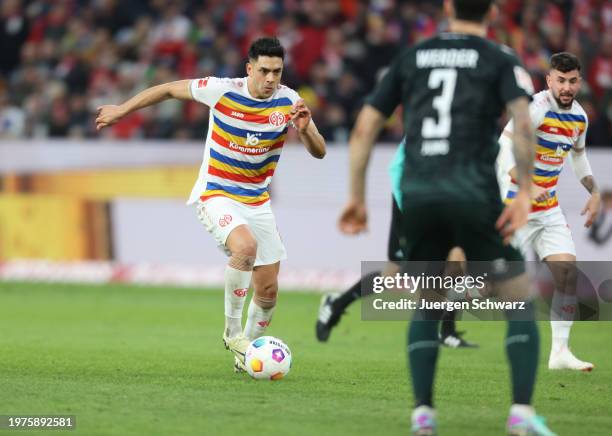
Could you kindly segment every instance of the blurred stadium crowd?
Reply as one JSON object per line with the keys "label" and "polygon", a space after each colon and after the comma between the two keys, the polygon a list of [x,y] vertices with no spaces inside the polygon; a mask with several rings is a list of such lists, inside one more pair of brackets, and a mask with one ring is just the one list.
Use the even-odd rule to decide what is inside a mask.
{"label": "blurred stadium crowd", "polygon": [[[149,0],[2,0],[0,14],[0,138],[95,137],[93,114],[98,105],[118,103],[148,86],[177,79],[210,76],[243,76],[246,51],[252,39],[264,35],[277,35],[288,51],[283,82],[298,90],[312,109],[317,125],[328,141],[345,141],[365,95],[371,90],[381,70],[401,48],[433,35],[445,26],[440,1],[346,0]],[[611,145],[612,132],[612,0],[499,0],[500,16],[490,28],[490,37],[516,49],[531,74],[538,90],[544,87],[550,53],[567,50],[577,54],[583,62],[584,89],[579,99],[590,117],[589,144]],[[132,115],[103,134],[108,138],[165,138],[201,140],[206,133],[208,108],[200,104],[169,101]],[[397,142],[401,136],[401,124],[396,120],[390,122],[383,139]]]}

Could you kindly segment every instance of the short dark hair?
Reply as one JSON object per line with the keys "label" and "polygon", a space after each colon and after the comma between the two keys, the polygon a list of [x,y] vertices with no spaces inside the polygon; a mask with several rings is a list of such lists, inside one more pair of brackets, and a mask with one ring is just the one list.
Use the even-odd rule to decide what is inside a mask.
{"label": "short dark hair", "polygon": [[248,51],[248,56],[250,60],[256,61],[259,56],[279,57],[284,60],[284,49],[277,38],[264,37],[256,40],[252,43]]}
{"label": "short dark hair", "polygon": [[581,67],[579,59],[573,54],[568,52],[560,52],[552,55],[550,59],[550,68],[565,73],[575,70],[581,71]]}
{"label": "short dark hair", "polygon": [[493,2],[493,0],[453,0],[456,18],[460,20],[470,21],[479,23],[483,21]]}

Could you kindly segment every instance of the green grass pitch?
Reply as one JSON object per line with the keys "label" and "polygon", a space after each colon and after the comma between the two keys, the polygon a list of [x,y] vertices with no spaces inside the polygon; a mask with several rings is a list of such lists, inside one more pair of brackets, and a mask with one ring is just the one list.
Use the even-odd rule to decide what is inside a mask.
{"label": "green grass pitch", "polygon": [[[0,414],[69,414],[77,416],[77,429],[66,434],[99,435],[355,435],[409,435],[411,396],[405,358],[405,322],[362,322],[358,305],[353,306],[326,344],[317,344],[313,329],[320,296],[306,293],[282,293],[269,333],[285,340],[292,349],[294,361],[290,376],[279,382],[254,381],[244,374],[233,374],[231,354],[222,347],[223,297],[220,291],[122,286],[46,285],[0,283]],[[463,322],[460,328],[469,330],[469,338],[482,346],[476,350],[442,350],[436,386],[436,397],[441,435],[502,435],[510,400],[508,373],[503,347],[504,323]],[[544,367],[550,343],[548,323],[541,323],[542,350],[535,401],[538,410],[560,435],[610,435],[612,394],[612,354],[611,341],[612,323],[577,324],[572,331],[572,345],[578,356],[596,363],[593,373],[551,372]],[[18,432],[0,430],[0,434],[14,434]],[[28,435],[50,433],[27,431]]]}

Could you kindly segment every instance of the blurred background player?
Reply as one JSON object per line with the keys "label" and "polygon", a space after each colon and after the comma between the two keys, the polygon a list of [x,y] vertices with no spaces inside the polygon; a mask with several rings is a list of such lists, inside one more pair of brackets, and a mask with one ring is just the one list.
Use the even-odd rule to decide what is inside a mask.
{"label": "blurred background player", "polygon": [[[550,71],[546,78],[548,89],[537,93],[530,105],[530,118],[537,135],[535,169],[533,177],[534,193],[528,224],[516,233],[514,243],[525,253],[532,247],[539,258],[547,263],[551,270],[556,286],[552,299],[550,311],[552,336],[552,344],[548,364],[549,369],[568,369],[591,371],[594,364],[577,359],[570,350],[568,345],[571,326],[578,310],[576,292],[576,252],[571,232],[558,202],[556,186],[566,158],[568,156],[575,175],[591,195],[581,213],[586,216],[585,227],[589,228],[597,218],[601,205],[600,194],[586,155],[585,146],[588,124],[587,114],[575,98],[581,87],[581,66],[577,57],[570,53],[562,52],[553,55],[550,60]],[[511,149],[513,126],[511,121],[505,128],[499,141],[501,148],[498,165],[506,202],[511,202],[516,194],[515,167]]]}
{"label": "blurred background player", "polygon": [[[310,111],[296,92],[280,83],[283,69],[284,50],[277,38],[260,38],[252,43],[248,51],[247,78],[221,78],[211,77],[171,82],[147,89],[120,105],[106,105],[99,108],[96,123],[97,129],[102,129],[137,110],[171,98],[197,101],[210,107],[210,126],[206,140],[203,161],[198,178],[187,204],[197,204],[198,218],[229,257],[225,272],[225,327],[223,335],[223,343],[235,356],[234,368],[238,371],[244,369],[244,354],[250,341],[262,335],[269,324],[276,304],[280,260],[286,259],[285,248],[281,240],[270,204],[268,188],[280,156],[290,121],[296,127],[299,138],[311,155],[320,159],[326,154],[325,142],[311,119]],[[251,282],[254,288],[244,332],[242,326],[243,307]]]}
{"label": "blurred background player", "polygon": [[[511,299],[529,300],[530,288],[520,252],[507,244],[515,231],[526,223],[530,204],[530,192],[535,135],[528,116],[529,95],[533,93],[531,79],[511,50],[486,40],[485,19],[496,12],[491,0],[447,0],[444,5],[451,31],[432,38],[402,52],[395,60],[359,115],[350,139],[351,196],[342,216],[347,225],[359,221],[365,213],[365,173],[373,144],[386,119],[399,104],[403,103],[406,165],[402,180],[403,211],[402,215],[403,259],[407,261],[443,261],[453,246],[462,246],[468,260],[493,261],[507,265],[513,264],[502,278],[492,269],[489,274],[497,295]],[[509,434],[553,435],[543,421],[537,417],[531,403],[535,383],[539,349],[539,337],[532,303],[527,300],[525,311],[507,310],[508,324],[506,345],[511,371],[513,401],[507,423]],[[438,326],[442,310],[418,310],[411,323],[408,338],[408,351],[415,403],[412,419],[412,430],[414,435],[430,435],[436,433],[436,416],[433,407],[433,384],[439,345]],[[497,121],[505,106],[512,116],[517,130],[513,140],[519,188],[514,201],[503,209],[495,172]]]}
{"label": "blurred background player", "polygon": [[[373,291],[373,279],[381,275],[391,276],[400,272],[400,267],[397,262],[401,261],[402,254],[400,241],[401,235],[401,178],[403,173],[405,140],[401,141],[389,167],[389,171],[392,187],[392,209],[387,252],[388,260],[383,271],[372,272],[362,278],[341,294],[332,294],[324,296],[321,303],[315,328],[317,339],[321,342],[327,342],[332,329],[339,323],[341,317],[350,304],[358,299],[370,295]],[[441,344],[452,348],[469,347],[477,347],[477,345],[466,341],[456,329],[456,311],[446,311],[441,322],[440,339]],[[355,220],[347,224],[341,216],[339,223],[340,230],[345,234],[354,235],[366,230],[367,226],[367,216],[365,212],[358,217],[360,221]],[[448,262],[454,263],[453,266],[459,266],[466,259],[463,252],[460,248],[456,247],[449,252]]]}

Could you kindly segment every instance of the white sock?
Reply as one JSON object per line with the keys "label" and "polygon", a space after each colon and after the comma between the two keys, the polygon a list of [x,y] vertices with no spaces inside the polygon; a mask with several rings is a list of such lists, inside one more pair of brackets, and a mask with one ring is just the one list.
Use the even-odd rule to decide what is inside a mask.
{"label": "white sock", "polygon": [[551,321],[552,339],[552,352],[559,352],[564,348],[568,347],[570,331],[573,321]]}
{"label": "white sock", "polygon": [[550,312],[550,320],[557,321],[563,320],[568,321],[573,321],[577,315],[577,299],[575,295],[567,295],[555,289],[551,303]]}
{"label": "white sock", "polygon": [[533,407],[529,405],[521,404],[513,404],[510,409],[510,415],[517,415],[525,418],[529,418],[534,416],[535,415],[535,411]]}
{"label": "white sock", "polygon": [[551,311],[552,349],[553,352],[558,352],[562,349],[568,347],[570,332],[577,307],[577,300],[575,295],[566,295],[560,292],[556,291],[553,295],[551,306]]}
{"label": "white sock", "polygon": [[263,335],[271,320],[274,311],[274,307],[266,309],[260,307],[251,299],[248,309],[248,316],[245,328],[245,335],[249,340],[253,340]]}
{"label": "white sock", "polygon": [[242,318],[243,308],[251,281],[252,271],[242,271],[234,268],[228,265],[225,270],[225,335],[230,338],[234,337],[242,333],[242,326],[241,322]]}
{"label": "white sock", "polygon": [[412,414],[413,419],[418,416],[422,414],[424,414],[431,415],[435,417],[436,413],[435,411],[436,410],[431,407],[424,405],[416,407],[413,411]]}

